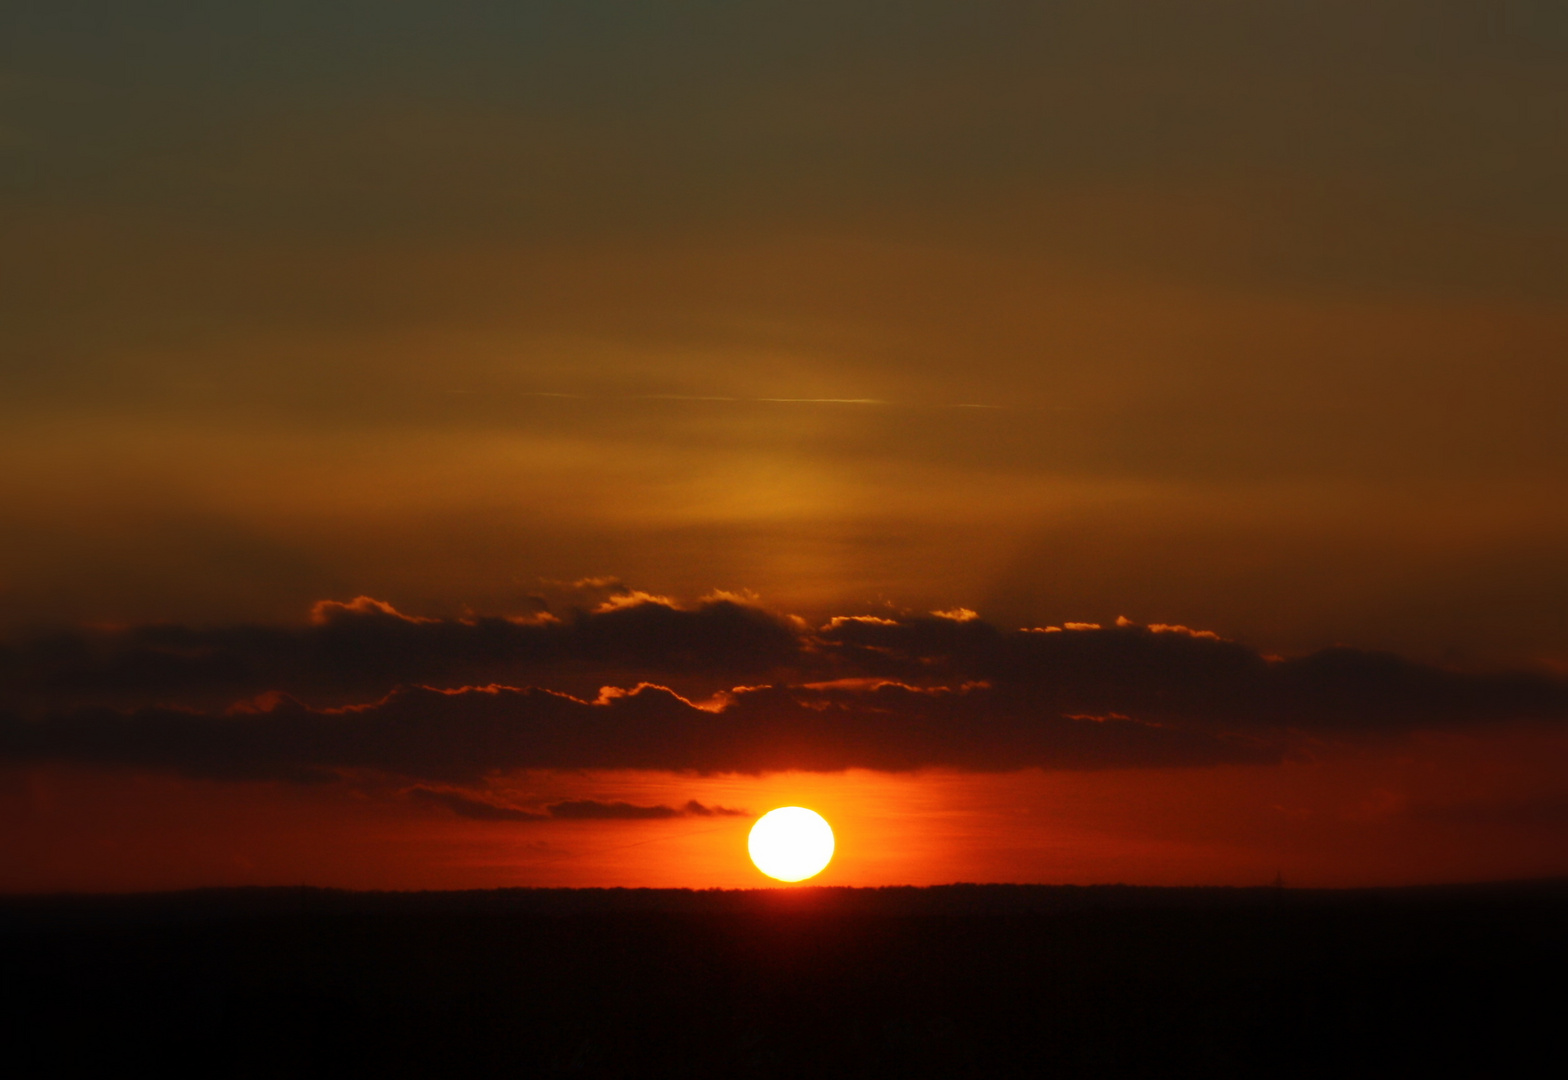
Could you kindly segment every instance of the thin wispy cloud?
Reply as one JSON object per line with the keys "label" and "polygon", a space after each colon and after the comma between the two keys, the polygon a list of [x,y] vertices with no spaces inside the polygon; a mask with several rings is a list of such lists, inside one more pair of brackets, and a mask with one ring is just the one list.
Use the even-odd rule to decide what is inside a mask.
{"label": "thin wispy cloud", "polygon": [[[1009,406],[978,403],[929,403],[872,398],[824,397],[775,397],[665,393],[653,394],[598,394],[530,391],[520,395],[526,397],[565,399],[594,399],[598,400],[727,403],[853,405],[915,408],[991,409],[1000,410],[1013,408]],[[447,392],[464,395],[475,391],[454,391]]]}

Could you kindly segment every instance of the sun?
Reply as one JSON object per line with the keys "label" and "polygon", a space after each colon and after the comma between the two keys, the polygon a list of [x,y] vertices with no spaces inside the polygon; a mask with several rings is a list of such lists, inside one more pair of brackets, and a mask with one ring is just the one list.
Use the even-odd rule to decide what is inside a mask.
{"label": "sun", "polygon": [[835,844],[833,831],[825,819],[812,810],[796,806],[776,808],[762,816],[751,829],[748,840],[749,853],[754,863],[764,874],[781,881],[796,882],[812,877],[824,869],[834,854]]}

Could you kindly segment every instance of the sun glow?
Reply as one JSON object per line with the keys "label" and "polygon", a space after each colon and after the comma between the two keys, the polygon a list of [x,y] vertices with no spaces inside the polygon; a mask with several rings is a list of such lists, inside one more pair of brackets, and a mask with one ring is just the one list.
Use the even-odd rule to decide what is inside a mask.
{"label": "sun glow", "polygon": [[813,877],[824,869],[833,856],[835,844],[833,831],[826,820],[814,811],[799,806],[787,806],[775,809],[762,816],[751,829],[748,839],[748,850],[754,863],[764,874],[781,881],[794,882]]}

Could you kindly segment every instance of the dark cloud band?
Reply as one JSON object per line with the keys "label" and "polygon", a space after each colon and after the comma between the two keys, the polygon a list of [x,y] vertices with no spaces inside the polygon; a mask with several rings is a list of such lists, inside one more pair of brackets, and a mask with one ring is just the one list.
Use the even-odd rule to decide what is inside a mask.
{"label": "dark cloud band", "polygon": [[[10,653],[7,683],[14,703],[0,730],[0,754],[15,759],[55,759],[168,769],[191,775],[308,780],[362,768],[431,782],[470,783],[497,772],[529,768],[730,771],[953,768],[978,771],[1175,766],[1278,759],[1292,731],[1347,734],[1520,720],[1568,719],[1568,681],[1539,673],[1458,673],[1384,654],[1338,647],[1295,659],[1267,658],[1243,645],[1182,627],[1082,624],[1007,632],[965,611],[901,618],[839,618],[817,629],[726,598],[684,609],[661,599],[628,594],[590,609],[523,619],[440,620],[408,617],[374,600],[319,605],[313,625],[293,629],[152,627],[18,644]],[[522,683],[547,684],[552,673],[595,674],[636,684],[632,691],[604,690],[596,700]],[[696,674],[709,683],[739,687],[702,704],[667,687]],[[252,693],[263,679],[268,694],[225,710],[210,705],[212,695]],[[452,676],[477,673],[496,677],[483,685],[451,683]],[[333,705],[370,686],[376,694],[367,704]],[[94,704],[91,695],[113,685],[120,700]]]}
{"label": "dark cloud band", "polygon": [[871,689],[768,687],[738,692],[722,707],[700,708],[666,688],[647,685],[591,703],[545,690],[492,687],[444,691],[421,687],[402,689],[373,704],[345,709],[313,709],[291,698],[275,698],[268,707],[220,717],[166,708],[146,708],[127,713],[99,707],[52,715],[41,721],[10,720],[0,730],[0,751],[11,757],[66,760],[172,769],[189,775],[228,778],[327,779],[340,770],[367,769],[428,780],[470,784],[496,772],[525,769],[632,769],[752,773],[789,769],[833,771],[856,767],[897,771],[939,766],[988,771],[1027,767],[1082,768],[1192,764],[1265,760],[1273,754],[1256,742],[1150,724],[1123,717],[1068,717],[1023,713],[986,687],[957,692],[881,684]]}

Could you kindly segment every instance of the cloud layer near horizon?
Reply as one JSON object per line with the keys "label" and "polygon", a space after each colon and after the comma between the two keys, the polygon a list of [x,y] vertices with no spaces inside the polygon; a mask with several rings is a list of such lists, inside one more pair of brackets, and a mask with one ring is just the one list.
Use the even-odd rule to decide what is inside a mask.
{"label": "cloud layer near horizon", "polygon": [[747,811],[718,806],[707,806],[693,799],[678,807],[663,805],[640,805],[619,801],[604,801],[589,799],[563,800],[532,810],[471,797],[461,792],[414,786],[408,793],[409,798],[445,807],[459,817],[480,821],[541,822],[566,820],[581,821],[632,821],[665,820],[684,817],[751,817]]}
{"label": "cloud layer near horizon", "polygon": [[[1178,766],[1278,760],[1296,735],[1345,737],[1444,726],[1568,719],[1568,680],[1532,673],[1464,673],[1341,646],[1286,660],[1186,627],[1085,624],[1006,631],[966,611],[886,617],[845,616],[816,627],[725,597],[687,607],[621,589],[596,606],[523,618],[432,619],[410,616],[372,599],[319,604],[308,627],[136,627],[15,642],[4,655],[9,714],[0,726],[0,756],[142,767],[215,778],[321,780],[353,769],[458,785],[521,769],[650,769],[709,773],[943,767],[974,771]],[[599,693],[569,692],[592,681]]]}

